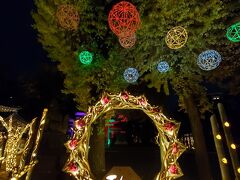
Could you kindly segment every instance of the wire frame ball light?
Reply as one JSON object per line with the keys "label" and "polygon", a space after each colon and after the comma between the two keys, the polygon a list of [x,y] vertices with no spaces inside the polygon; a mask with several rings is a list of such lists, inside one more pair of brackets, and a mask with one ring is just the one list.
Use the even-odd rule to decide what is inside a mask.
{"label": "wire frame ball light", "polygon": [[79,59],[81,63],[87,65],[91,64],[93,57],[92,53],[91,53],[88,51],[82,51],[79,55]]}
{"label": "wire frame ball light", "polygon": [[133,68],[128,68],[125,70],[123,75],[125,80],[129,83],[133,83],[137,81],[139,77],[139,74],[137,69]]}
{"label": "wire frame ball light", "polygon": [[240,42],[240,22],[238,22],[230,26],[227,30],[227,31],[226,35],[229,40],[233,42]]}
{"label": "wire frame ball light", "polygon": [[130,36],[135,33],[138,28],[139,28],[140,22],[140,17],[138,12],[136,8],[133,4],[130,3],[125,1],[122,1],[113,6],[113,7],[110,11],[108,17],[108,21],[110,28],[117,36],[121,37],[125,37]]}
{"label": "wire frame ball light", "polygon": [[162,73],[164,73],[168,71],[169,69],[169,65],[166,61],[163,61],[159,62],[157,66],[157,70]]}
{"label": "wire frame ball light", "polygon": [[64,5],[59,5],[57,9],[56,16],[58,22],[61,27],[68,30],[77,30],[79,23],[80,17],[79,19],[79,14],[75,7],[72,5],[66,4],[62,4]]}
{"label": "wire frame ball light", "polygon": [[222,59],[220,54],[217,51],[213,50],[207,50],[203,52],[198,56],[197,63],[197,65],[203,70],[210,71],[208,70],[212,70],[219,66],[220,63]]}
{"label": "wire frame ball light", "polygon": [[165,39],[165,41],[168,47],[172,49],[178,49],[184,46],[187,41],[188,37],[188,35],[186,29],[180,26],[177,26],[173,28],[170,31],[169,30]]}
{"label": "wire frame ball light", "polygon": [[136,34],[133,34],[133,35],[125,37],[119,37],[119,42],[121,46],[127,49],[128,48],[130,48],[134,46],[136,42]]}

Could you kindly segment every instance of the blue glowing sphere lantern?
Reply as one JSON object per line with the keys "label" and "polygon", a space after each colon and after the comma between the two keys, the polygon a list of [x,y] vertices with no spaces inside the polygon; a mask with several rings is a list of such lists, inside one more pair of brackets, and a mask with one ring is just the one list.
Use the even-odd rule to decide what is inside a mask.
{"label": "blue glowing sphere lantern", "polygon": [[163,61],[159,62],[157,66],[157,70],[162,73],[164,73],[168,71],[169,69],[169,65],[166,61]]}
{"label": "blue glowing sphere lantern", "polygon": [[86,65],[87,65],[91,64],[93,57],[92,53],[91,53],[88,51],[83,51],[79,54],[79,58],[80,62]]}
{"label": "blue glowing sphere lantern", "polygon": [[203,70],[207,71],[212,70],[219,66],[220,63],[222,59],[220,54],[217,51],[213,50],[207,50],[203,52],[198,56],[197,63],[197,65]]}
{"label": "blue glowing sphere lantern", "polygon": [[129,83],[133,83],[137,81],[139,77],[139,74],[137,69],[133,68],[128,68],[125,70],[123,75],[125,80]]}

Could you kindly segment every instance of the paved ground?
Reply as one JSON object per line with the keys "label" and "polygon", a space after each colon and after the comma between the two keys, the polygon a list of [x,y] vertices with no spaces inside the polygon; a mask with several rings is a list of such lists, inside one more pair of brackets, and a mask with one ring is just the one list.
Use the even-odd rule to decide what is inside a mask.
{"label": "paved ground", "polygon": [[[160,167],[160,159],[159,148],[155,147],[133,146],[135,147],[117,146],[119,147],[114,147],[106,151],[106,171],[110,170],[114,166],[131,166],[138,175],[144,180],[152,180],[154,176],[159,171]],[[63,172],[62,173],[62,168],[65,162],[66,158],[65,148],[61,142],[64,141],[64,137],[57,135],[52,135],[43,140],[43,144],[48,144],[50,143],[49,147],[43,145],[39,154],[39,162],[36,166],[33,173],[32,180],[69,180],[73,179]],[[186,152],[180,157],[179,162],[184,173],[184,176],[178,180],[198,180],[196,174],[196,166],[193,154],[192,152]],[[214,175],[214,180],[218,180],[222,179],[218,176],[220,175],[216,157],[215,153],[210,153],[212,167],[212,171]]]}

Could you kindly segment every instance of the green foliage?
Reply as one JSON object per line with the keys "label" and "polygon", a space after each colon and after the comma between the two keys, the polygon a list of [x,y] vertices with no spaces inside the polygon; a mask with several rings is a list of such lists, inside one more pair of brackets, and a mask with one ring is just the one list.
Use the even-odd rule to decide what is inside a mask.
{"label": "green foliage", "polygon": [[[140,13],[141,17],[141,27],[137,32],[137,42],[134,48],[125,49],[120,46],[117,38],[110,30],[108,26],[107,17],[109,10],[112,5],[108,1],[80,0],[35,0],[37,9],[32,15],[35,21],[34,27],[38,32],[39,40],[48,53],[51,59],[58,62],[58,68],[65,76],[65,87],[64,92],[74,94],[80,109],[85,110],[88,106],[96,101],[100,93],[105,90],[112,92],[116,92],[126,88],[128,85],[124,80],[122,76],[124,70],[129,66],[137,68],[140,73],[141,79],[147,83],[149,87],[155,87],[159,92],[162,88],[167,95],[171,86],[179,97],[179,105],[184,109],[183,98],[190,94],[194,96],[202,113],[211,107],[206,98],[206,90],[201,83],[206,79],[216,79],[215,70],[209,72],[203,71],[197,66],[196,61],[198,54],[205,50],[214,48],[221,53],[221,46],[216,46],[220,42],[227,41],[225,37],[225,30],[227,26],[223,23],[232,15],[229,10],[231,3],[227,1],[213,0],[209,1],[165,0],[150,0],[152,2],[140,0],[133,1]],[[55,16],[58,5],[66,3],[74,5],[78,11],[80,16],[80,23],[77,31],[68,31],[61,28],[58,24]],[[176,50],[172,50],[167,47],[164,40],[167,33],[173,26],[181,26],[187,29],[189,37],[187,43],[183,48]],[[77,55],[83,50],[87,50],[93,52],[94,56],[92,64],[87,66],[79,62]],[[170,66],[170,70],[165,73],[159,73],[156,69],[157,63],[162,59],[166,60]],[[227,73],[232,70],[226,70]]]}
{"label": "green foliage", "polygon": [[[52,0],[48,1],[42,0],[36,0],[35,3],[37,7],[37,11],[32,14],[35,21],[34,28],[36,28],[38,32],[39,40],[42,44],[44,48],[48,53],[51,59],[58,62],[58,68],[65,76],[64,82],[65,86],[64,93],[75,94],[75,99],[78,104],[79,109],[86,110],[88,106],[98,99],[98,95],[102,90],[118,91],[127,85],[121,77],[121,74],[124,68],[124,61],[121,62],[121,58],[118,58],[118,54],[114,52],[109,56],[107,51],[111,51],[110,44],[116,43],[116,38],[112,36],[107,27],[107,15],[104,11],[104,7],[96,7],[94,2],[86,1],[60,1]],[[61,28],[57,22],[55,16],[58,5],[64,4],[69,3],[75,6],[79,12],[80,18],[80,25],[78,31],[68,31]],[[84,50],[88,50],[94,53],[92,65],[87,65],[81,64],[78,59],[78,53]],[[106,35],[110,33],[110,37]]]}
{"label": "green foliage", "polygon": [[[145,0],[139,7],[141,14],[142,25],[140,30],[137,32],[138,44],[130,53],[135,55],[139,61],[137,67],[141,69],[142,74],[146,74],[143,78],[149,85],[149,87],[155,87],[159,92],[162,86],[165,93],[169,95],[168,84],[172,87],[179,97],[179,104],[182,109],[185,109],[183,98],[190,94],[194,96],[201,112],[204,112],[210,108],[210,105],[207,100],[206,93],[202,83],[206,77],[214,73],[214,71],[209,72],[203,71],[197,66],[196,61],[198,55],[201,51],[213,48],[218,44],[219,40],[224,38],[225,32],[224,18],[227,16],[227,10],[222,2],[218,0],[208,1],[190,1],[182,0],[176,1],[170,0],[154,0],[149,3]],[[189,37],[187,42],[183,48],[175,50],[172,50],[167,47],[164,40],[167,33],[173,26],[183,26],[188,32]],[[160,73],[156,72],[156,63],[161,59],[166,59],[169,63],[171,68],[169,72],[165,73]]]}

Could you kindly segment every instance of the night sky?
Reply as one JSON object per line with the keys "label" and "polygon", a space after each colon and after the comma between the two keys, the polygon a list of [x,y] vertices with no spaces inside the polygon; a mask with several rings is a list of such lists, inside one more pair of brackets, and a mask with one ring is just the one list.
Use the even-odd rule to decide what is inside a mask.
{"label": "night sky", "polygon": [[32,27],[33,21],[31,17],[31,12],[34,6],[33,1],[23,1],[14,0],[10,1],[6,1],[2,2],[1,7],[1,39],[0,43],[1,51],[1,65],[7,67],[8,73],[5,68],[4,72],[6,72],[6,78],[14,79],[16,76],[22,73],[29,73],[34,72],[37,68],[40,62],[46,60],[46,59],[40,44],[37,41],[37,37],[35,32]]}
{"label": "night sky", "polygon": [[[48,59],[46,53],[41,46],[37,39],[37,33],[32,26],[34,22],[31,16],[31,13],[34,8],[34,1],[24,1],[12,0],[10,1],[3,1],[1,5],[1,10],[0,15],[1,21],[0,36],[1,34],[0,47],[1,51],[0,70],[0,104],[11,106],[19,106],[25,109],[31,107],[35,109],[27,110],[30,112],[25,114],[29,117],[37,116],[34,113],[42,111],[43,107],[46,106],[46,103],[37,101],[37,98],[33,99],[28,99],[26,90],[21,87],[19,80],[30,81],[34,82],[34,78],[36,79],[35,85],[40,81],[41,91],[46,94],[50,91],[57,93],[61,91],[62,82],[60,74],[56,69],[56,65]],[[45,73],[43,67],[45,67],[48,66],[53,69],[56,73],[50,75]],[[44,97],[38,97],[43,101],[50,98],[48,95]],[[48,81],[43,82],[47,76],[51,76]],[[58,85],[54,86],[55,82]],[[52,86],[48,87],[50,83]]]}

